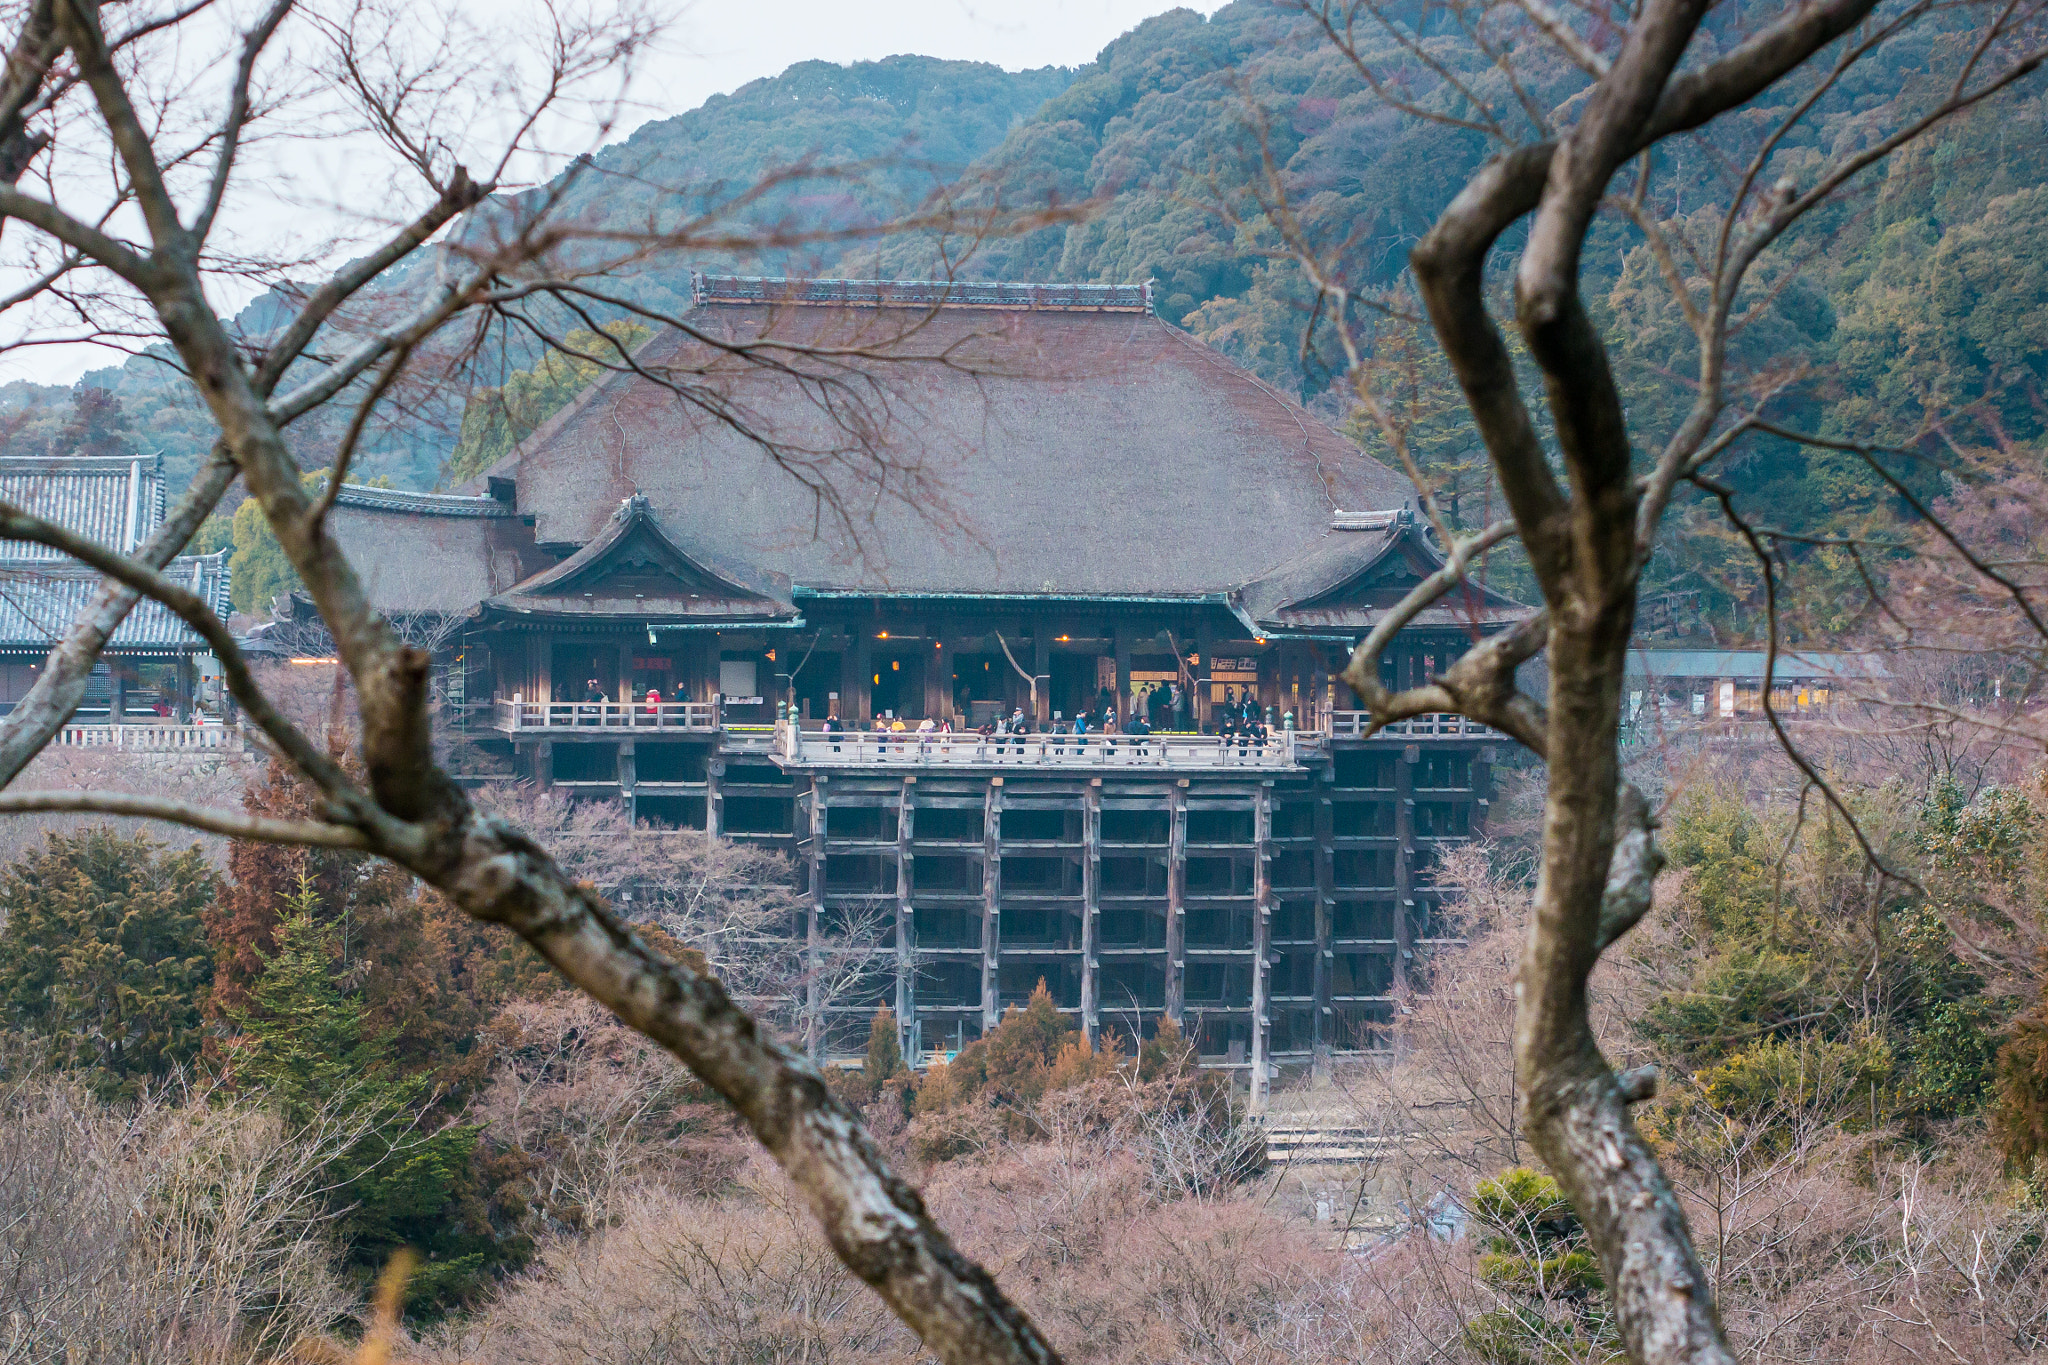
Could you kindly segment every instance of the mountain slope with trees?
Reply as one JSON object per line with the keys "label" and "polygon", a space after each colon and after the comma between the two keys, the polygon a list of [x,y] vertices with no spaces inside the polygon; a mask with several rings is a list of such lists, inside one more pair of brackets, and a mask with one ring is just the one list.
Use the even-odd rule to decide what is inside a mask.
{"label": "mountain slope with trees", "polygon": [[[1280,245],[1271,215],[1278,195],[1322,253],[1325,274],[1355,291],[1401,288],[1409,248],[1488,150],[1481,134],[1395,112],[1298,9],[1264,0],[1237,0],[1208,17],[1179,9],[1142,22],[1081,68],[1019,72],[908,55],[846,66],[810,61],[637,131],[544,187],[585,223],[637,229],[720,208],[754,229],[842,230],[886,221],[947,195],[957,204],[1092,203],[1084,220],[981,243],[957,268],[968,277],[1103,283],[1156,281],[1159,312],[1342,424],[1342,357],[1306,272]],[[1801,264],[1773,282],[1737,335],[1735,362],[1770,419],[1826,435],[1919,448],[1928,458],[2039,441],[2048,427],[2048,106],[2036,88],[1997,109],[1965,115],[1871,173],[1808,229]],[[598,371],[589,361],[558,364],[509,334],[497,338],[470,391],[410,405],[372,435],[355,470],[406,488],[454,482],[525,433]],[[1619,377],[1646,431],[1669,428],[1687,404],[1694,345],[1642,233],[1617,214],[1593,230],[1586,295],[1618,343]],[[80,381],[110,394],[74,411],[59,391],[16,384],[0,392],[6,449],[24,452],[110,439],[163,448],[175,476],[197,462],[205,424],[184,399],[164,401],[164,367],[145,358]],[[1883,545],[1898,529],[1899,499],[1857,456],[1761,441],[1723,474],[1740,500],[1809,536],[1861,536]],[[1694,636],[1746,641],[1759,628],[1760,590],[1752,558],[1693,493],[1645,586],[1684,602],[1677,628]],[[1374,338],[1422,415],[1410,450],[1456,522],[1472,526],[1499,506],[1447,372],[1396,326]],[[638,305],[683,309],[690,267],[903,278],[929,275],[966,243],[899,236],[818,244],[739,259],[654,260],[621,286]],[[1778,153],[1772,170],[1789,181],[1896,101],[1916,97],[1944,36],[1932,29],[1918,47],[1852,75]],[[1814,635],[1856,623],[1869,606],[1847,555],[1805,552],[1787,619]],[[1693,230],[1728,166],[1705,137],[1665,153],[1678,164],[1669,202],[1645,206],[1671,232]],[[1909,464],[1898,472],[1923,497],[1942,491],[1934,466]],[[700,187],[689,203],[653,188],[681,181]],[[1732,41],[1742,18],[1730,11],[1716,40]],[[1383,459],[1373,431],[1353,433]],[[1497,568],[1515,586],[1511,552]]]}

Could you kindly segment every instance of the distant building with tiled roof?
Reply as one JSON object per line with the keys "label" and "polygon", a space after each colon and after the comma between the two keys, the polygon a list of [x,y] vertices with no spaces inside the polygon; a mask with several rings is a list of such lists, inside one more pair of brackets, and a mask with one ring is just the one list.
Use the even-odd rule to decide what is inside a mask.
{"label": "distant building with tiled roof", "polygon": [[[127,457],[0,456],[0,499],[124,553],[133,551],[161,526],[167,505],[160,455]],[[195,663],[209,651],[201,635],[161,603],[144,598],[111,636],[79,712],[81,719],[133,721],[190,716],[198,680]],[[0,541],[0,715],[28,692],[49,651],[99,591],[99,573],[49,547],[30,542]],[[166,569],[166,576],[198,593],[225,621],[230,611],[229,551],[177,557]]]}

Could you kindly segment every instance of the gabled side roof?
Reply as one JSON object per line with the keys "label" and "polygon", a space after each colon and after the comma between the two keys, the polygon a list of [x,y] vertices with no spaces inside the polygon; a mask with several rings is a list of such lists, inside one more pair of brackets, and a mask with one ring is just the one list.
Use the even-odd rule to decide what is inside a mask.
{"label": "gabled side roof", "polygon": [[755,623],[796,618],[788,579],[747,568],[717,565],[682,548],[659,523],[647,498],[636,495],[624,499],[595,538],[558,564],[485,601],[486,610],[527,617],[623,617],[638,621]]}
{"label": "gabled side roof", "polygon": [[[1274,633],[1330,631],[1353,635],[1369,630],[1381,613],[1399,603],[1406,594],[1447,562],[1411,506],[1380,513],[1336,513],[1320,546],[1275,570],[1240,586],[1234,599],[1248,625]],[[1530,608],[1470,580],[1465,586],[1441,599],[1414,619],[1415,626],[1500,626],[1529,614]]]}

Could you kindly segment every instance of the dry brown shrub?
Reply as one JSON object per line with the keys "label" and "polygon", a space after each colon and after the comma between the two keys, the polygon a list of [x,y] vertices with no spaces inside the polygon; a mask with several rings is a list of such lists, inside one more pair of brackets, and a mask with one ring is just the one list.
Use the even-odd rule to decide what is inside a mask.
{"label": "dry brown shrub", "polygon": [[153,1096],[125,1109],[108,1108],[60,1081],[30,1076],[0,1090],[0,1359],[75,1365],[224,1365],[282,1349],[344,1317],[352,1299],[332,1273],[320,1196],[322,1167],[353,1135],[326,1123],[297,1136],[284,1134],[274,1116],[202,1095]]}
{"label": "dry brown shrub", "polygon": [[748,1149],[722,1105],[717,1105],[681,1063],[617,1021],[609,1012],[583,996],[565,993],[542,1000],[516,1001],[487,1030],[494,1053],[493,1070],[472,1113],[491,1138],[526,1158],[531,1207],[561,1227],[603,1226],[658,1191],[676,1197],[704,1196],[725,1187],[746,1161]]}
{"label": "dry brown shrub", "polygon": [[758,1165],[751,1167],[740,1191],[716,1201],[646,1188],[622,1203],[615,1224],[581,1240],[560,1240],[545,1249],[536,1266],[472,1321],[434,1335],[418,1352],[424,1360],[502,1365],[636,1365],[671,1362],[825,1365],[833,1361],[905,1359],[916,1343],[880,1300],[837,1261],[781,1175]]}

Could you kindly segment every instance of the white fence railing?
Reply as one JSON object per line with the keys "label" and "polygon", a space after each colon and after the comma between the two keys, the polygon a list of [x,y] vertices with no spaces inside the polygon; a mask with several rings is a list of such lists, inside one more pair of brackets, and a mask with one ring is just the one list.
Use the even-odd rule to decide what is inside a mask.
{"label": "white fence railing", "polygon": [[818,766],[1059,767],[1093,769],[1285,769],[1297,766],[1297,734],[1290,731],[1273,732],[1263,744],[1231,737],[1178,734],[1138,736],[1120,734],[1080,736],[1038,733],[1022,736],[982,736],[978,733],[838,732],[802,729],[784,722],[776,726],[776,754],[786,761]]}
{"label": "white fence railing", "polygon": [[[1504,738],[1501,732],[1461,715],[1450,713],[1433,713],[1388,723],[1375,733],[1389,737],[1426,738]],[[1371,728],[1372,719],[1368,711],[1338,710],[1330,713],[1330,734],[1337,737],[1357,737],[1365,735]]]}
{"label": "white fence railing", "polygon": [[246,746],[239,727],[219,725],[174,725],[124,724],[120,725],[67,725],[60,730],[55,742],[62,746],[88,748],[108,747],[144,751],[212,750],[239,752]]}
{"label": "white fence railing", "polygon": [[719,726],[718,705],[712,702],[673,701],[651,705],[645,702],[602,702],[568,701],[532,702],[500,699],[495,702],[492,723],[497,730],[513,733],[561,732],[585,729],[612,731],[715,731]]}

